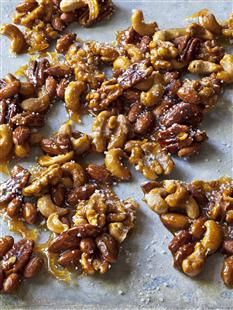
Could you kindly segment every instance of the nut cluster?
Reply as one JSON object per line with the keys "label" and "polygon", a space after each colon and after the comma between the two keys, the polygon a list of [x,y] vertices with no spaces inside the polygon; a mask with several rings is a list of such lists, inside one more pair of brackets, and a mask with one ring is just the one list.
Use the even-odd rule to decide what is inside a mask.
{"label": "nut cluster", "polygon": [[232,232],[233,214],[232,210],[233,204],[233,200],[232,196],[233,190],[233,180],[229,178],[222,178],[218,180],[206,182],[204,181],[194,181],[189,184],[174,180],[167,180],[160,182],[151,182],[147,183],[142,186],[145,196],[145,200],[148,206],[155,212],[160,215],[161,222],[165,225],[167,229],[173,233],[174,237],[170,243],[169,248],[173,256],[175,268],[183,272],[187,275],[193,277],[197,275],[201,272],[208,257],[218,251],[225,255],[223,267],[221,275],[225,285],[229,286],[233,286],[233,245]]}

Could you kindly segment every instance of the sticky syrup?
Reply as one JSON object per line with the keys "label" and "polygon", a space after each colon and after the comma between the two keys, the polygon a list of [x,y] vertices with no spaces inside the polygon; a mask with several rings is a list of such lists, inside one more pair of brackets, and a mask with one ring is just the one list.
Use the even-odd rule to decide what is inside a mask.
{"label": "sticky syrup", "polygon": [[15,233],[20,234],[23,238],[35,241],[38,239],[38,230],[36,229],[29,229],[23,222],[16,219],[11,219],[7,221],[8,226],[9,230]]}

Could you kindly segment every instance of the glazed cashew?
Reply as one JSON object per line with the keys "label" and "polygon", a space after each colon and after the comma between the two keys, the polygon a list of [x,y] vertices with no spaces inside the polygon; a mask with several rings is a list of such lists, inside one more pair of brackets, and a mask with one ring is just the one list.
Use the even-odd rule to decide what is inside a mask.
{"label": "glazed cashew", "polygon": [[167,213],[169,207],[167,203],[163,198],[163,195],[166,195],[166,190],[162,188],[155,188],[145,195],[145,200],[149,207],[155,212],[160,215],[161,214]]}
{"label": "glazed cashew", "polygon": [[21,32],[19,28],[12,24],[5,24],[1,26],[0,30],[0,34],[5,35],[11,40],[11,51],[16,54],[18,54],[22,53],[26,49],[27,45],[25,38],[22,32]]}
{"label": "glazed cashew", "polygon": [[186,29],[184,28],[175,28],[171,29],[156,31],[153,37],[153,41],[171,41],[178,37],[183,36],[186,34]]}
{"label": "glazed cashew", "polygon": [[143,13],[141,10],[133,10],[133,13],[131,19],[132,26],[135,31],[142,36],[150,36],[154,34],[158,26],[157,25],[155,22],[151,23],[145,23]]}
{"label": "glazed cashew", "polygon": [[190,225],[190,221],[188,217],[182,214],[174,213],[167,213],[165,214],[161,214],[161,220],[164,225],[170,230],[173,231],[177,231],[188,228]]}
{"label": "glazed cashew", "polygon": [[85,184],[86,180],[86,175],[84,170],[82,166],[77,163],[73,161],[69,162],[68,162],[62,165],[62,168],[63,172],[71,176],[73,180],[74,186],[81,186]]}
{"label": "glazed cashew", "polygon": [[29,143],[26,143],[22,145],[15,145],[14,150],[15,155],[20,158],[24,158],[30,155],[31,151],[31,147]]}
{"label": "glazed cashew", "polygon": [[37,202],[37,207],[42,215],[46,218],[49,218],[52,214],[56,214],[61,216],[67,214],[68,210],[64,208],[61,208],[55,205],[52,200],[50,195],[48,194],[46,194],[39,198]]}
{"label": "glazed cashew", "polygon": [[213,33],[206,29],[202,26],[201,25],[196,23],[193,23],[189,25],[188,26],[186,29],[186,34],[189,34],[190,36],[197,37],[201,39],[208,40],[213,40],[214,38],[214,37]]}
{"label": "glazed cashew", "polygon": [[85,89],[85,83],[80,81],[74,81],[70,82],[65,91],[65,101],[66,107],[69,111],[74,112],[78,112],[80,109],[80,97],[83,92]]}
{"label": "glazed cashew", "polygon": [[13,147],[13,142],[12,131],[8,125],[7,124],[3,124],[1,125],[0,126],[0,160],[8,159]]}
{"label": "glazed cashew", "polygon": [[225,54],[223,58],[221,59],[220,63],[223,69],[223,71],[217,73],[217,78],[227,83],[232,83],[233,81],[233,55],[229,54]]}
{"label": "glazed cashew", "polygon": [[62,170],[60,166],[56,164],[49,167],[42,173],[41,173],[40,177],[33,180],[31,184],[23,189],[23,195],[26,196],[36,196],[40,194],[49,184],[54,185],[58,183],[62,177]]}
{"label": "glazed cashew", "polygon": [[69,227],[68,225],[61,222],[59,218],[58,213],[53,213],[51,214],[50,214],[47,220],[47,228],[51,231],[55,233],[60,234],[69,229]]}
{"label": "glazed cashew", "polygon": [[[126,46],[125,44],[125,49],[130,57],[130,60],[132,63],[141,61],[143,59],[143,55],[141,51],[138,47],[133,44],[127,44]],[[123,57],[124,57],[127,59],[125,56],[120,56]],[[118,61],[120,60],[117,57]]]}
{"label": "glazed cashew", "polygon": [[91,145],[91,139],[88,135],[84,134],[84,135],[76,139],[75,138],[71,138],[71,142],[73,147],[73,149],[76,155],[80,155],[84,153],[90,149]]}
{"label": "glazed cashew", "polygon": [[195,60],[191,61],[188,67],[188,69],[191,73],[204,74],[209,74],[218,72],[222,70],[222,66],[209,61],[198,60]]}
{"label": "glazed cashew", "polygon": [[106,131],[108,119],[110,118],[111,114],[111,112],[107,111],[102,111],[102,112],[98,114],[93,123],[92,129],[93,135],[92,133],[93,140],[93,144],[95,147],[96,151],[101,153],[105,151],[107,142]]}
{"label": "glazed cashew", "polygon": [[205,250],[207,255],[212,254],[220,247],[222,240],[222,233],[221,226],[213,220],[209,220],[205,222],[204,226],[206,227],[206,231],[204,237],[201,241],[201,243]]}
{"label": "glazed cashew", "polygon": [[48,94],[42,94],[37,98],[30,98],[23,100],[20,104],[21,108],[25,111],[33,113],[40,113],[45,111],[49,108],[50,102],[50,98]]}
{"label": "glazed cashew", "polygon": [[105,164],[107,169],[111,172],[112,176],[125,181],[130,179],[131,178],[131,174],[129,170],[126,166],[124,166],[121,160],[123,159],[121,158],[127,158],[127,157],[123,150],[119,148],[115,148],[117,149],[112,149],[106,152],[105,159]]}
{"label": "glazed cashew", "polygon": [[193,277],[197,275],[201,272],[206,260],[206,251],[202,244],[199,242],[195,244],[194,252],[185,259],[183,260],[182,265],[182,269],[184,273],[191,277]]}
{"label": "glazed cashew", "polygon": [[60,4],[60,7],[61,11],[66,12],[71,12],[86,6],[87,1],[83,0],[62,0]]}
{"label": "glazed cashew", "polygon": [[43,167],[48,167],[55,164],[62,164],[67,162],[73,159],[74,155],[74,151],[71,151],[65,154],[61,154],[56,156],[43,155],[38,158],[38,163]]}

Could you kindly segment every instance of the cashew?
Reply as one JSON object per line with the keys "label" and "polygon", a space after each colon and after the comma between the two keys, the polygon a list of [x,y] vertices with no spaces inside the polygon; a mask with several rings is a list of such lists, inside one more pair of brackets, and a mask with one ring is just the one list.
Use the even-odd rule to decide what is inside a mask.
{"label": "cashew", "polygon": [[13,146],[12,130],[10,128],[7,124],[3,124],[1,125],[0,126],[0,160],[3,160],[8,159],[9,156],[12,150]]}
{"label": "cashew", "polygon": [[198,205],[195,199],[191,196],[189,196],[187,200],[185,202],[185,206],[186,212],[189,218],[193,219],[197,219],[198,218],[200,214],[200,210]]}
{"label": "cashew", "polygon": [[171,41],[178,37],[183,36],[186,34],[186,29],[184,28],[175,28],[171,29],[156,31],[153,37],[153,41]]}
{"label": "cashew", "polygon": [[166,192],[163,188],[155,188],[145,195],[145,200],[149,207],[155,212],[160,215],[161,214],[167,213],[169,207],[166,201],[165,201],[162,196],[167,193]]}
{"label": "cashew", "polygon": [[51,214],[50,214],[47,220],[47,228],[51,231],[55,233],[60,234],[69,229],[69,227],[68,225],[63,223],[59,220],[58,213],[53,213]]}
{"label": "cashew", "polygon": [[26,196],[34,196],[38,195],[49,185],[53,185],[57,184],[60,180],[62,176],[62,170],[60,166],[58,165],[53,165],[49,167],[45,170],[45,171],[41,173],[39,177],[33,180],[31,184],[23,189],[23,195]]}
{"label": "cashew", "polygon": [[58,133],[58,134],[71,137],[72,135],[72,127],[69,121],[65,123],[59,128]]}
{"label": "cashew", "polygon": [[119,56],[113,63],[113,67],[114,71],[119,70],[127,70],[128,68],[131,64],[131,63],[128,57],[124,56]]}
{"label": "cashew", "polygon": [[199,241],[198,243],[196,243],[194,250],[194,252],[185,259],[184,260],[182,263],[182,269],[184,273],[191,277],[193,277],[199,274],[201,271],[205,263],[206,259],[206,253],[205,255],[206,250],[205,249]]}
{"label": "cashew", "polygon": [[214,39],[214,35],[208,30],[203,27],[199,24],[195,23],[193,23],[189,25],[188,26],[186,29],[186,34],[189,34],[190,36],[197,37],[201,39],[208,40],[212,40]]}
{"label": "cashew", "polygon": [[48,167],[55,164],[61,164],[65,163],[69,161],[73,158],[74,154],[74,151],[71,151],[65,154],[61,154],[56,156],[53,156],[43,155],[39,157],[38,162],[42,167]]}
{"label": "cashew", "polygon": [[85,83],[80,81],[74,81],[70,82],[65,91],[65,101],[66,107],[69,111],[74,112],[78,112],[80,109],[80,97],[83,92],[85,89]]}
{"label": "cashew", "polygon": [[69,162],[68,162],[62,165],[62,168],[63,172],[71,176],[73,180],[74,186],[81,186],[85,184],[86,180],[86,175],[84,170],[82,166],[77,163],[73,161]]}
{"label": "cashew", "polygon": [[232,83],[233,81],[233,55],[229,54],[225,54],[223,58],[221,59],[220,63],[224,71],[218,72],[217,74],[217,78],[224,81],[224,82],[228,83]]}
{"label": "cashew", "polygon": [[106,149],[107,140],[106,133],[107,122],[111,115],[111,112],[107,111],[102,111],[102,112],[98,114],[93,123],[92,129],[93,135],[93,143],[97,152],[104,152]]}
{"label": "cashew", "polygon": [[25,111],[33,113],[40,113],[45,111],[49,108],[50,102],[50,98],[48,94],[40,94],[42,95],[37,98],[30,98],[23,100],[20,104],[21,108]]}
{"label": "cashew", "polygon": [[129,170],[126,166],[124,166],[122,162],[121,163],[122,158],[127,158],[127,157],[123,150],[119,148],[115,148],[117,149],[112,149],[106,152],[105,158],[105,162],[106,168],[110,171],[113,176],[121,180],[128,180],[131,178],[131,174]]}
{"label": "cashew", "polygon": [[0,34],[5,35],[11,40],[11,51],[14,53],[19,54],[23,52],[26,49],[27,45],[25,38],[23,34],[20,30],[19,28],[12,24],[5,24],[1,26],[0,30]]}
{"label": "cashew", "polygon": [[86,6],[86,1],[84,0],[62,0],[60,4],[60,8],[62,12],[71,12]]}
{"label": "cashew", "polygon": [[132,26],[135,31],[142,36],[150,36],[154,34],[157,28],[157,24],[155,22],[146,24],[144,21],[144,19],[143,12],[140,10],[133,10],[133,13],[131,19]]}
{"label": "cashew", "polygon": [[31,151],[31,147],[29,143],[26,143],[22,145],[15,145],[14,152],[16,156],[20,158],[24,158],[30,155]]}
{"label": "cashew", "polygon": [[169,207],[176,207],[187,198],[188,194],[188,192],[184,186],[178,183],[176,186],[176,191],[175,189],[174,193],[169,194],[165,199],[166,202],[168,203]]}
{"label": "cashew", "polygon": [[161,215],[161,220],[164,225],[170,230],[172,231],[176,231],[187,228],[190,226],[190,222],[188,217],[184,215],[175,213],[167,213]]}
{"label": "cashew", "polygon": [[204,237],[201,241],[202,246],[203,246],[206,251],[206,254],[212,254],[220,247],[222,240],[222,233],[221,226],[213,220],[209,220],[205,222],[204,226],[206,227],[206,231]]}
{"label": "cashew", "polygon": [[188,67],[188,69],[191,73],[204,74],[209,74],[221,71],[222,70],[222,66],[209,61],[198,60],[195,60],[191,61]]}
{"label": "cashew", "polygon": [[72,142],[73,149],[76,155],[80,155],[84,153],[90,149],[91,145],[91,139],[88,135],[84,134],[84,135],[76,139],[75,138],[71,138],[71,142]]}
{"label": "cashew", "polygon": [[20,85],[21,85],[20,81],[16,80],[15,81],[9,82],[7,82],[7,85],[1,88],[0,91],[0,100],[5,99],[7,99],[14,96],[15,95],[20,91]]}
{"label": "cashew", "polygon": [[37,207],[42,215],[46,218],[48,218],[53,214],[63,215],[67,214],[68,210],[64,208],[61,208],[55,205],[52,200],[50,195],[48,194],[46,194],[38,199],[37,203]]}

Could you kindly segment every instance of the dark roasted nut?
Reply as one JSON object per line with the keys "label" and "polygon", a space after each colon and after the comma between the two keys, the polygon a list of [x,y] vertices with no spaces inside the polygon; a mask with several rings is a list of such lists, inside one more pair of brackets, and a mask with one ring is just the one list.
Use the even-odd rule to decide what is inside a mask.
{"label": "dark roasted nut", "polygon": [[8,271],[15,272],[22,271],[25,266],[28,262],[30,258],[33,249],[33,245],[34,245],[33,241],[29,240],[22,239],[13,245],[13,246],[6,254],[3,258],[2,265],[4,271]]}
{"label": "dark roasted nut", "polygon": [[139,115],[137,119],[135,124],[134,131],[138,134],[144,134],[153,129],[153,125],[155,118],[153,113],[148,111],[145,112]]}
{"label": "dark roasted nut", "polygon": [[46,79],[45,86],[46,91],[51,98],[54,98],[56,95],[57,86],[57,82],[55,78],[51,76],[50,76]]}
{"label": "dark roasted nut", "polygon": [[161,187],[161,183],[156,181],[151,181],[146,183],[145,183],[141,185],[142,190],[144,194],[148,193],[153,189],[157,187]]}
{"label": "dark roasted nut", "polygon": [[17,198],[12,199],[10,203],[8,204],[7,208],[7,212],[8,216],[10,216],[12,218],[18,215],[20,211],[22,204],[22,202],[20,198],[16,197]]}
{"label": "dark roasted nut", "polygon": [[44,115],[37,113],[24,112],[17,114],[11,118],[11,124],[13,124],[17,126],[21,126],[36,127],[42,127],[44,124]]}
{"label": "dark roasted nut", "polygon": [[81,254],[82,252],[80,250],[76,249],[72,250],[70,250],[63,253],[61,255],[58,259],[58,264],[66,268],[72,267],[73,268],[74,268],[80,265]]}
{"label": "dark roasted nut", "polygon": [[34,224],[36,222],[37,218],[37,208],[35,203],[33,203],[27,202],[23,204],[22,210],[23,218],[25,219],[26,223],[30,224]]}
{"label": "dark roasted nut", "polygon": [[93,239],[91,238],[83,238],[80,243],[80,248],[82,252],[89,254],[93,254],[96,248],[96,245]]}
{"label": "dark roasted nut", "polygon": [[119,248],[117,243],[113,237],[106,233],[103,234],[96,238],[96,244],[101,254],[104,259],[105,260],[111,263],[115,262],[116,261],[118,256]]}
{"label": "dark roasted nut", "polygon": [[37,275],[40,271],[44,263],[44,261],[41,257],[37,256],[35,256],[29,261],[24,270],[23,274],[24,278],[31,278]]}
{"label": "dark roasted nut", "polygon": [[233,255],[233,240],[225,240],[222,245],[222,251],[225,253],[229,255]]}
{"label": "dark roasted nut", "polygon": [[57,135],[49,139],[42,139],[41,143],[40,145],[42,150],[46,153],[50,155],[56,155],[65,154],[72,150],[72,145],[69,136],[61,134],[57,134]]}
{"label": "dark roasted nut", "polygon": [[11,98],[12,97],[19,93],[21,84],[20,82],[16,80],[16,81],[8,83],[7,85],[6,83],[6,86],[0,89],[0,100],[5,99]]}
{"label": "dark roasted nut", "polygon": [[81,200],[86,200],[93,194],[96,189],[96,185],[94,184],[86,184],[86,185],[78,187],[75,187],[68,192],[67,199],[68,204],[72,205],[70,206],[74,206]]}
{"label": "dark roasted nut", "polygon": [[0,257],[3,257],[12,247],[14,243],[14,241],[13,237],[9,236],[5,236],[5,237],[0,238]]}
{"label": "dark roasted nut", "polygon": [[191,226],[190,228],[190,232],[191,232],[193,238],[197,240],[200,240],[203,236],[205,232],[206,228],[205,228],[204,224],[206,220],[206,218],[204,217],[199,217],[198,219],[194,220],[194,221]]}
{"label": "dark roasted nut", "polygon": [[59,39],[57,40],[56,49],[58,53],[66,53],[70,46],[75,40],[76,38],[76,34],[74,33],[69,33],[64,35]]}
{"label": "dark roasted nut", "polygon": [[193,253],[194,249],[194,244],[192,243],[187,243],[179,248],[177,252],[175,253],[173,259],[174,257],[174,267],[180,270],[182,269],[182,264],[183,260],[189,256],[189,255]]}
{"label": "dark roasted nut", "polygon": [[51,22],[53,28],[58,31],[61,32],[65,29],[66,26],[60,17],[57,16],[53,18]]}
{"label": "dark roasted nut", "polygon": [[174,237],[170,243],[168,247],[170,251],[171,251],[173,255],[177,252],[179,248],[186,244],[190,242],[192,238],[191,234],[186,230],[182,230],[174,236]]}
{"label": "dark roasted nut", "polygon": [[39,60],[30,61],[27,72],[27,76],[30,82],[36,87],[40,87],[43,85],[44,85],[46,77],[46,69],[49,65],[49,61],[47,59],[43,58]]}
{"label": "dark roasted nut", "polygon": [[65,91],[65,90],[69,83],[69,81],[65,79],[62,79],[58,85],[57,88],[56,92],[58,97],[61,99],[64,99]]}
{"label": "dark roasted nut", "polygon": [[223,268],[222,266],[221,276],[223,281],[225,285],[230,286],[230,287],[233,286],[233,256],[230,256],[225,259],[224,258]]}
{"label": "dark roasted nut", "polygon": [[133,123],[137,120],[138,116],[142,113],[143,109],[144,109],[142,105],[136,102],[136,103],[133,104],[130,109],[128,113],[128,120],[132,123]]}
{"label": "dark roasted nut", "polygon": [[190,62],[193,60],[198,52],[200,45],[200,39],[191,37],[188,35],[180,37],[179,37],[174,40],[176,41],[174,41],[177,46],[181,61]]}
{"label": "dark roasted nut", "polygon": [[26,141],[27,143],[30,136],[30,128],[29,128],[25,126],[18,126],[13,132],[13,140],[14,144],[18,145],[22,145],[26,143]]}
{"label": "dark roasted nut", "polygon": [[64,185],[60,183],[58,184],[57,185],[52,187],[51,190],[51,198],[55,205],[60,206],[62,206],[64,202],[65,198],[65,193],[66,189]]}
{"label": "dark roasted nut", "polygon": [[60,17],[62,21],[66,24],[69,24],[76,20],[76,17],[75,12],[68,12],[66,13],[62,13]]}
{"label": "dark roasted nut", "polygon": [[4,280],[3,285],[3,289],[4,293],[10,294],[11,293],[15,291],[19,285],[20,281],[20,276],[16,273],[10,273],[12,274],[8,275],[6,279]]}
{"label": "dark roasted nut", "polygon": [[46,73],[50,76],[59,77],[57,78],[62,78],[66,77],[66,78],[70,75],[71,75],[73,71],[72,68],[67,65],[63,64],[59,64],[49,67],[46,71]]}
{"label": "dark roasted nut", "polygon": [[99,182],[104,182],[109,178],[110,174],[108,170],[102,165],[103,166],[93,164],[89,164],[86,170],[89,176],[93,179]]}

